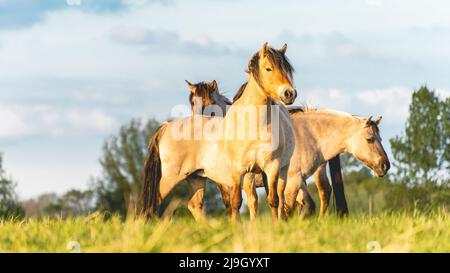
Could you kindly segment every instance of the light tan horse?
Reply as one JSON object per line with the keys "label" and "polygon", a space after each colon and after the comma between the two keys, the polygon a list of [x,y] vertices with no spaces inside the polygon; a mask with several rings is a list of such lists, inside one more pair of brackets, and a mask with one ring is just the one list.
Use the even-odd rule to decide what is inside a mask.
{"label": "light tan horse", "polygon": [[[384,176],[390,168],[390,162],[384,149],[381,142],[381,137],[378,126],[381,121],[381,117],[374,119],[361,117],[342,112],[324,109],[311,109],[299,107],[295,107],[290,109],[291,114],[296,134],[296,147],[291,162],[288,178],[288,183],[285,194],[287,214],[293,207],[296,199],[300,205],[303,198],[308,195],[305,182],[308,177],[315,173],[315,180],[319,190],[319,192],[329,192],[329,184],[327,184],[328,188],[322,183],[317,183],[326,179],[319,177],[325,175],[325,163],[343,152],[347,152],[351,154],[365,165],[372,169],[377,176]],[[321,215],[325,214],[329,200],[325,200],[325,196],[321,194]],[[299,185],[302,190],[298,196],[297,193]],[[248,190],[246,194],[251,194]]]}
{"label": "light tan horse", "polygon": [[[326,162],[342,152],[348,152],[374,171],[377,176],[384,176],[390,167],[389,160],[382,145],[378,127],[381,117],[375,119],[359,117],[345,113],[330,110],[308,109],[298,108],[292,111],[292,119],[296,135],[296,147],[291,161],[285,193],[286,207],[286,214],[290,213],[296,202],[301,207],[305,199],[310,199],[305,182],[308,177],[315,173],[315,181],[320,194],[321,204],[321,215],[325,214],[328,202],[324,193],[330,190],[324,185],[325,167]],[[254,174],[248,174],[245,179],[244,186],[247,196],[251,219],[255,218],[257,210],[257,198],[255,187],[264,187],[263,179],[259,176]]]}
{"label": "light tan horse", "polygon": [[[218,90],[217,82],[215,80],[211,82],[201,82],[196,84],[192,84],[188,81],[186,81],[190,90],[189,95],[189,101],[191,105],[192,114],[199,114],[210,113],[222,117],[224,116],[228,108],[232,103],[224,96]],[[196,174],[192,174],[186,178],[190,191],[190,197],[188,203],[188,208],[197,221],[204,221],[204,216],[203,209],[205,185],[207,178]],[[221,111],[209,111],[208,106],[218,106]],[[221,189],[221,183],[216,185]],[[229,193],[227,192],[227,197],[229,197]]]}
{"label": "light tan horse", "polygon": [[[293,200],[297,199],[297,204],[300,209],[305,203],[311,206],[312,199],[308,193],[305,180],[313,174],[319,192],[321,203],[320,215],[324,215],[327,209],[331,190],[325,168],[327,161],[336,159],[340,153],[347,151],[373,170],[379,176],[384,176],[390,167],[390,163],[382,146],[378,127],[381,117],[375,119],[359,117],[345,113],[329,110],[311,109],[300,107],[291,107],[290,110],[296,135],[296,148],[291,159],[291,165],[289,169],[288,188],[286,195],[289,199],[287,210],[291,209],[293,205]],[[264,186],[262,175],[247,174],[245,177],[244,188],[246,192],[250,214],[252,219],[256,217],[257,201],[255,186],[260,187]],[[222,186],[218,185],[223,197],[225,205],[229,206],[229,198],[227,189]],[[202,213],[201,206],[194,206],[196,210],[190,209],[194,216]],[[228,101],[218,101],[211,98],[208,103],[228,104]],[[194,204],[203,199],[201,195],[197,195],[195,200],[189,202]],[[340,170],[333,170],[332,175],[340,175]],[[235,99],[240,98],[241,89],[236,95]],[[196,96],[194,92],[190,99],[192,105],[194,105],[192,98]],[[342,195],[335,198],[346,198],[342,191]],[[296,196],[296,191],[300,187],[300,192]]]}
{"label": "light tan horse", "polygon": [[142,192],[143,213],[148,217],[152,217],[156,212],[160,204],[175,185],[192,175],[208,177],[218,183],[230,188],[231,220],[238,220],[239,210],[242,202],[241,187],[244,175],[249,172],[263,173],[267,178],[269,204],[275,219],[284,216],[284,192],[290,160],[295,144],[294,133],[288,111],[281,103],[292,104],[297,95],[292,82],[293,69],[285,56],[286,46],[279,50],[271,48],[266,43],[250,60],[248,68],[249,79],[240,97],[229,109],[225,117],[207,117],[198,115],[170,122],[161,126],[151,139],[145,164]]}

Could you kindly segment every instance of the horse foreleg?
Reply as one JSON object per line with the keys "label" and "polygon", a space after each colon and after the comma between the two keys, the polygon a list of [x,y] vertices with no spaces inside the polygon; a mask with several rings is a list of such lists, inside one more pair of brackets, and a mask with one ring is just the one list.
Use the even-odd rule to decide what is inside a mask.
{"label": "horse foreleg", "polygon": [[313,214],[315,211],[315,204],[311,196],[308,191],[306,182],[304,181],[303,180],[300,186],[300,189],[297,196],[298,214],[300,217],[302,219]]}
{"label": "horse foreleg", "polygon": [[277,195],[279,200],[278,211],[278,218],[281,219],[286,220],[288,215],[289,211],[286,211],[285,198],[285,192],[287,180],[288,172],[289,165],[280,169],[280,170],[277,187]]}
{"label": "horse foreleg", "polygon": [[242,177],[240,176],[235,176],[233,179],[233,185],[231,188],[231,200],[230,205],[231,217],[231,221],[236,223],[239,219],[239,210],[242,204],[241,182]]}
{"label": "horse foreleg", "polygon": [[275,161],[274,162],[273,161],[268,167],[265,171],[267,179],[268,189],[268,200],[270,208],[271,208],[273,219],[276,220],[278,219],[278,211],[279,201],[277,191],[277,187],[279,176],[280,169],[279,166],[279,162]]}
{"label": "horse foreleg", "polygon": [[[284,195],[285,199],[285,212],[288,217],[292,211],[293,207],[294,209],[296,199],[300,188],[300,184],[302,183],[302,179],[301,174],[297,173],[298,174],[289,175],[287,181],[287,183]],[[298,206],[299,208],[301,210],[301,206]]]}
{"label": "horse foreleg", "polygon": [[251,173],[247,173],[244,177],[243,187],[247,197],[247,203],[250,214],[250,219],[253,220],[256,218],[258,205],[258,198],[256,190],[255,179],[255,174]]}
{"label": "horse foreleg", "polygon": [[197,222],[203,222],[205,219],[204,211],[203,208],[204,200],[205,184],[206,178],[200,177],[190,177],[186,179],[188,183],[190,190],[190,198],[188,202],[188,208]]}
{"label": "horse foreleg", "polygon": [[321,204],[320,209],[320,217],[323,217],[326,213],[329,204],[329,200],[331,195],[332,190],[326,173],[326,164],[322,164],[316,171],[313,176],[314,177],[314,181],[317,187],[319,194]]}

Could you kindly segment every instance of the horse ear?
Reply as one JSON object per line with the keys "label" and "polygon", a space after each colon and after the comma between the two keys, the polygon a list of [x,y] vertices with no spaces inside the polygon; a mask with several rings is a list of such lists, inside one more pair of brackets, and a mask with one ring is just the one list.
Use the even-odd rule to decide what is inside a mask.
{"label": "horse ear", "polygon": [[287,49],[287,44],[285,43],[281,49],[279,51],[283,54],[285,54]]}
{"label": "horse ear", "polygon": [[367,126],[369,126],[371,124],[372,120],[372,116],[370,116],[366,119],[365,124]]}
{"label": "horse ear", "polygon": [[187,80],[184,81],[187,83],[187,84],[192,93],[196,92],[195,91],[195,86],[192,84]]}
{"label": "horse ear", "polygon": [[268,42],[265,42],[261,49],[260,48],[259,55],[260,57],[264,56],[269,50],[269,47]]}
{"label": "horse ear", "polygon": [[374,121],[377,125],[381,122],[382,118],[382,116],[379,116],[375,118]]}
{"label": "horse ear", "polygon": [[210,84],[210,88],[214,90],[218,89],[217,88],[217,84],[216,80],[213,80]]}

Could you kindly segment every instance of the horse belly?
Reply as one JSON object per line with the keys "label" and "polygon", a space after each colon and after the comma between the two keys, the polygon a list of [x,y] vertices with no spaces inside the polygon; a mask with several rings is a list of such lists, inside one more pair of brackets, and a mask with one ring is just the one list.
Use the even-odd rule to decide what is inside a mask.
{"label": "horse belly", "polygon": [[208,148],[206,148],[201,159],[200,167],[203,171],[205,176],[217,183],[229,186],[233,186],[232,173],[232,163],[228,156],[224,152],[220,150],[217,144],[212,143]]}
{"label": "horse belly", "polygon": [[196,161],[195,151],[193,149],[192,145],[187,144],[190,141],[177,141],[167,145],[161,144],[160,148],[161,170],[163,175],[173,176],[174,175],[188,175],[194,171],[195,171]]}

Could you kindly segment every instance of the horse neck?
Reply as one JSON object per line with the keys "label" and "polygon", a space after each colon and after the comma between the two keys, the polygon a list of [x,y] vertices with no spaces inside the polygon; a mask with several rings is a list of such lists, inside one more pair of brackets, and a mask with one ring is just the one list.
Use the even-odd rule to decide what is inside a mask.
{"label": "horse neck", "polygon": [[232,103],[228,101],[226,97],[220,94],[216,94],[214,100],[215,98],[216,104],[222,109],[222,113],[224,117],[225,116],[227,111],[231,104]]}
{"label": "horse neck", "polygon": [[250,74],[250,77],[248,82],[243,92],[241,97],[235,102],[234,101],[233,105],[270,105],[270,104],[272,100],[265,94],[263,89],[262,88],[258,83],[254,77]]}
{"label": "horse neck", "polygon": [[297,114],[299,118],[303,119],[302,123],[306,126],[298,129],[303,130],[307,130],[317,144],[316,147],[322,155],[325,161],[327,161],[346,150],[346,143],[351,134],[353,123],[350,117],[343,114],[335,113],[330,113],[318,111],[314,111],[310,112],[302,113]]}

